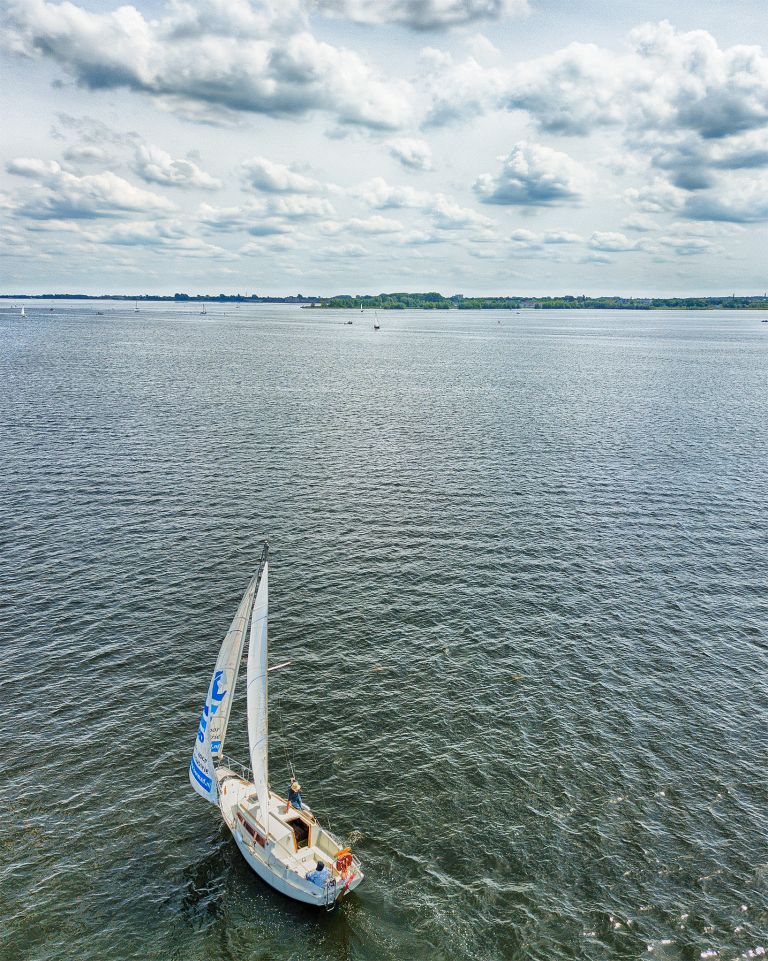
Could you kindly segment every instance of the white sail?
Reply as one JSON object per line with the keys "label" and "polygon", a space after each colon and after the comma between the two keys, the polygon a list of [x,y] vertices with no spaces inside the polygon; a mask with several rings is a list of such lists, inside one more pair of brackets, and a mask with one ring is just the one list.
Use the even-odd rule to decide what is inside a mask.
{"label": "white sail", "polygon": [[214,804],[218,804],[218,793],[211,750],[210,728],[211,707],[215,702],[213,697],[219,676],[215,673],[211,682],[201,718],[192,757],[190,762],[189,773],[190,782],[195,791]]}
{"label": "white sail", "polygon": [[247,667],[247,705],[250,760],[254,783],[258,797],[263,828],[268,834],[268,721],[267,698],[268,614],[268,564],[265,564],[253,609]]}
{"label": "white sail", "polygon": [[247,627],[257,582],[255,576],[246,590],[220,649],[201,717],[189,770],[190,782],[196,791],[213,803],[217,803],[216,785],[213,775],[213,759],[221,756],[235,688],[244,646]]}

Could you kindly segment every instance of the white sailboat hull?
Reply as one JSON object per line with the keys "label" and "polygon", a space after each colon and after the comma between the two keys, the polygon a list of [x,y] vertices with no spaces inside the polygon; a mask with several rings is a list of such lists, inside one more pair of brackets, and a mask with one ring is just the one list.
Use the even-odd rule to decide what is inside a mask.
{"label": "white sailboat hull", "polygon": [[[271,791],[269,800],[270,822],[269,836],[264,847],[254,842],[253,833],[248,831],[247,824],[255,825],[257,835],[263,827],[258,820],[259,805],[255,795],[255,785],[245,780],[226,767],[219,767],[216,771],[221,812],[245,861],[260,878],[281,893],[298,901],[320,907],[329,907],[355,889],[364,878],[359,863],[355,860],[349,874],[344,878],[334,869],[334,855],[341,847],[340,842],[319,825],[308,809],[299,812],[292,808],[286,815],[286,800]],[[321,888],[306,879],[305,874],[314,869],[318,860],[322,860],[328,867],[335,883]],[[310,826],[309,844],[299,850],[293,844],[293,835],[289,826],[296,819]]]}

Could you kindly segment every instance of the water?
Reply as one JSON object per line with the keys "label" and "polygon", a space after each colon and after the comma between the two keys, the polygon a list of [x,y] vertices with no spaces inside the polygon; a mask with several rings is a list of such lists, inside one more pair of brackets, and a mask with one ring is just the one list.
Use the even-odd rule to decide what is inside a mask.
{"label": "water", "polygon": [[[768,947],[768,695],[766,687],[767,329],[750,313],[479,312],[382,314],[378,334],[367,317],[282,307],[211,308],[205,319],[188,307],[70,304],[30,308],[25,322],[6,306],[1,311],[2,552],[5,727],[0,830],[0,957],[5,960],[424,959],[752,959]],[[266,536],[272,540],[271,637],[274,658],[294,662],[272,680],[272,781],[283,789],[292,758],[309,802],[355,845],[367,868],[367,883],[332,916],[289,902],[250,874],[214,810],[190,791],[186,769],[213,660]],[[245,757],[243,701],[236,705],[227,750]]]}

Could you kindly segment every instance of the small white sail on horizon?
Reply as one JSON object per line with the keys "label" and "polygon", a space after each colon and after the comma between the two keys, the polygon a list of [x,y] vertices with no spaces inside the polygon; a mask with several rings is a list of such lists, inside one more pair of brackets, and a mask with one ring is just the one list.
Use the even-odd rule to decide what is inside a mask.
{"label": "small white sail on horizon", "polygon": [[23,305],[21,308],[20,315],[22,318],[26,317],[26,313],[25,308]]}

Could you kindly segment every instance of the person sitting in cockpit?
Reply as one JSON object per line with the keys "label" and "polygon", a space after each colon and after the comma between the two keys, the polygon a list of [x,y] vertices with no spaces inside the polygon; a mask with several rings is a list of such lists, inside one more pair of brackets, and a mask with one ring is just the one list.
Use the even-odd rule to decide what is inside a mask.
{"label": "person sitting in cockpit", "polygon": [[327,867],[321,861],[317,861],[316,870],[309,872],[307,872],[305,876],[308,881],[320,887],[324,887],[329,878],[330,873]]}

